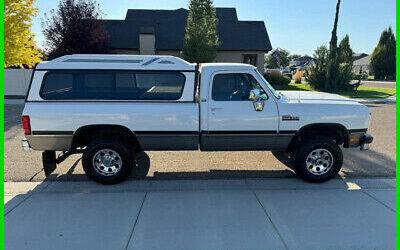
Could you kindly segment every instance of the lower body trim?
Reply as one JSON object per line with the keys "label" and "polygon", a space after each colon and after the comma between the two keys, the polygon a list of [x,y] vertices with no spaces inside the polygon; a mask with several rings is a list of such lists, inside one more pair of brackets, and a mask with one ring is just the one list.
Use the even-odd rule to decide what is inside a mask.
{"label": "lower body trim", "polygon": [[264,134],[201,134],[201,144],[200,146],[202,151],[235,151],[258,150],[267,150],[282,151],[286,150],[290,142],[294,135]]}
{"label": "lower body trim", "polygon": [[25,135],[25,136],[33,150],[41,150],[46,151],[44,150],[59,151],[67,151],[71,149],[72,142],[73,136],[71,135]]}
{"label": "lower body trim", "polygon": [[144,151],[148,150],[152,151],[165,150],[198,150],[199,139],[199,135],[197,134],[143,134],[137,133],[136,136],[141,147]]}

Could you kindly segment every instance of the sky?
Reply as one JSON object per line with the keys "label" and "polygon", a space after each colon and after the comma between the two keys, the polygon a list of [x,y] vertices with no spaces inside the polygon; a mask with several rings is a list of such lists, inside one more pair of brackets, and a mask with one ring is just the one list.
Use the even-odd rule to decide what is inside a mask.
{"label": "sky", "polygon": [[[215,7],[236,7],[239,20],[260,20],[264,21],[273,48],[287,49],[292,54],[311,55],[318,46],[329,44],[335,14],[336,0],[214,0]],[[396,27],[396,0],[342,0],[340,8],[338,27],[338,36],[339,42],[347,33],[350,38],[350,44],[354,52],[371,54],[378,43],[381,32],[390,25],[395,33]],[[127,9],[167,9],[188,8],[189,0],[97,0],[105,19],[124,19]],[[34,32],[37,45],[42,48],[44,47],[44,40],[41,30],[41,24],[44,14],[57,7],[59,0],[35,0],[35,4],[39,9],[39,15],[33,19],[32,31]]]}

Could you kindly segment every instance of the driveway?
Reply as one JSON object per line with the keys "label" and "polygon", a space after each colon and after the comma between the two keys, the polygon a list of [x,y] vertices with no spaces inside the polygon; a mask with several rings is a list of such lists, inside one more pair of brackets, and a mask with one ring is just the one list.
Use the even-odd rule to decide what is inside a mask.
{"label": "driveway", "polygon": [[[288,160],[278,154],[280,161],[270,152],[251,151],[247,152],[210,152],[188,151],[174,151],[172,152],[148,152],[151,159],[151,165],[149,177],[155,179],[199,179],[222,178],[250,178],[291,177],[295,176],[292,170],[282,163]],[[369,104],[372,114],[372,120],[369,132],[375,137],[370,151],[362,152],[358,149],[344,149],[344,166],[339,174],[344,177],[394,177],[396,164],[395,123],[395,104]],[[40,181],[45,179],[41,162],[41,152],[33,151],[29,153],[22,152],[20,142],[24,137],[20,122],[23,105],[5,105],[5,171],[5,181]],[[75,155],[62,162],[48,180],[87,180],[82,169],[79,155]]]}
{"label": "driveway", "polygon": [[335,179],[319,184],[310,184],[297,179],[266,179],[212,180],[128,181],[112,186],[88,182],[5,183],[5,196],[4,235],[5,249],[97,249],[247,249],[395,249],[396,223],[395,190],[395,179]]}

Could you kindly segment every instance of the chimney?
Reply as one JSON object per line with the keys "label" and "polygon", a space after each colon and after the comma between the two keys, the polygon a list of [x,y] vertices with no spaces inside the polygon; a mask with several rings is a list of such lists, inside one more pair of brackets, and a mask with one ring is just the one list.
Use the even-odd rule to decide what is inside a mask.
{"label": "chimney", "polygon": [[155,53],[155,37],[154,28],[152,27],[142,27],[140,28],[139,41],[139,54],[144,55],[154,55]]}

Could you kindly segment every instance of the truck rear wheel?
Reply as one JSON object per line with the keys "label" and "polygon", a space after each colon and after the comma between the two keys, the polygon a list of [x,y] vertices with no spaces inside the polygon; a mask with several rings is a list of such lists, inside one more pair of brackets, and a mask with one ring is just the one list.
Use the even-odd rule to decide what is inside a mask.
{"label": "truck rear wheel", "polygon": [[307,139],[299,146],[295,155],[294,161],[294,167],[296,172],[300,177],[309,182],[323,182],[328,180],[337,175],[341,168],[343,163],[343,155],[341,150],[339,146],[332,140],[323,136]]}
{"label": "truck rear wheel", "polygon": [[83,169],[90,178],[97,182],[105,184],[114,184],[122,181],[127,178],[130,174],[134,165],[134,158],[133,153],[128,146],[116,139],[108,138],[103,138],[105,139],[93,140],[83,153],[82,160]]}

